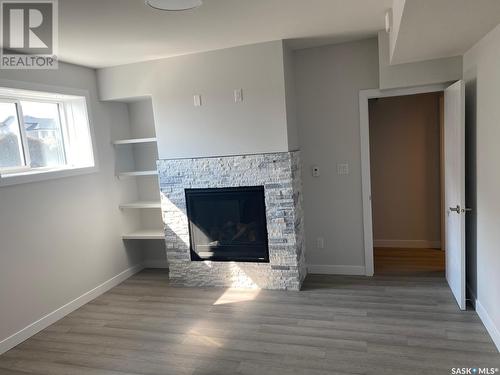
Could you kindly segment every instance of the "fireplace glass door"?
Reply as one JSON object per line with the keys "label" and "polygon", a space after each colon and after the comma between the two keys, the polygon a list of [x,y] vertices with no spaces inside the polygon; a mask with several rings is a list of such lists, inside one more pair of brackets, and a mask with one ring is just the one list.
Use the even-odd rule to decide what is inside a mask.
{"label": "fireplace glass door", "polygon": [[262,262],[269,262],[268,243],[264,189],[261,185],[257,187],[247,187],[212,189],[185,189],[190,235],[191,261],[209,260],[216,261]]}

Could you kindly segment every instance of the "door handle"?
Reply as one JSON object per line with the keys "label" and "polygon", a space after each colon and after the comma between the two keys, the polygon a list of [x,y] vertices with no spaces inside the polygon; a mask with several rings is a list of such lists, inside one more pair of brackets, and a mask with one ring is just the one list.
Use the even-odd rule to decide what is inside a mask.
{"label": "door handle", "polygon": [[449,209],[450,211],[458,213],[458,214],[462,213],[471,212],[472,210],[472,208],[461,208],[460,205],[455,206],[457,207],[450,207]]}

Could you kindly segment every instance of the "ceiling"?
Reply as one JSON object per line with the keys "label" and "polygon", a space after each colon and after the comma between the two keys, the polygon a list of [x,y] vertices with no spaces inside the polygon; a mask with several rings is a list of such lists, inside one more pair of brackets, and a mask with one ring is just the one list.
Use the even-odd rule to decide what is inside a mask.
{"label": "ceiling", "polygon": [[59,60],[95,68],[119,65],[142,61],[281,39],[287,39],[292,48],[304,48],[377,36],[377,31],[384,28],[384,14],[391,6],[392,0],[205,0],[202,7],[184,12],[163,12],[152,9],[145,5],[143,0],[59,0]]}
{"label": "ceiling", "polygon": [[462,55],[487,33],[500,23],[500,0],[405,0],[401,20],[401,25],[397,36],[391,61],[392,64],[410,62]]}

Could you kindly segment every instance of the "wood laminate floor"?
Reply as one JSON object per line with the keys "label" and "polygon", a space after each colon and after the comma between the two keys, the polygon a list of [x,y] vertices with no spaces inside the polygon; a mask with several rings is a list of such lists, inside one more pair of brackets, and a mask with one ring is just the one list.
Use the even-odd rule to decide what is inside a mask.
{"label": "wood laminate floor", "polygon": [[206,288],[181,288],[169,286],[166,271],[145,270],[6,353],[0,356],[0,374],[113,374],[241,374],[272,375],[369,374],[449,374],[454,367],[500,367],[500,356],[474,311],[459,311],[443,277],[379,276],[375,278],[309,275],[302,292],[258,291]]}
{"label": "wood laminate floor", "polygon": [[445,277],[445,252],[439,249],[391,248],[374,248],[374,263],[376,275],[386,275],[423,276]]}

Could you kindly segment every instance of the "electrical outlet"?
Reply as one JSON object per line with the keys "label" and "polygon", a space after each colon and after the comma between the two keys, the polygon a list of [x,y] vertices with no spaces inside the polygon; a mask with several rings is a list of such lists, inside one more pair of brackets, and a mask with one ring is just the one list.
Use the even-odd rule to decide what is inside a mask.
{"label": "electrical outlet", "polygon": [[312,169],[312,176],[315,177],[320,177],[320,170],[319,166],[313,166]]}
{"label": "electrical outlet", "polygon": [[325,241],[323,237],[318,237],[317,240],[317,248],[320,249],[324,249],[325,247]]}

